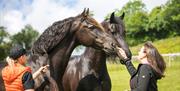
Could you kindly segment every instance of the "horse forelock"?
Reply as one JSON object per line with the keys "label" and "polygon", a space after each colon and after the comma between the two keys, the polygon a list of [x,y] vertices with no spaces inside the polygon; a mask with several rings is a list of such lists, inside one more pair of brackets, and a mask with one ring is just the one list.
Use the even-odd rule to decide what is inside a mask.
{"label": "horse forelock", "polygon": [[[114,31],[116,32],[114,33],[120,34],[124,36],[125,36],[125,28],[124,24],[122,20],[118,22],[121,22],[117,24],[113,23],[109,23],[111,22],[108,20],[104,20],[101,24],[107,32],[108,30],[107,29],[109,28],[113,30]],[[111,24],[115,26],[115,28],[113,29],[109,26],[111,26]]]}
{"label": "horse forelock", "polygon": [[119,29],[115,29],[120,31],[116,31],[121,33],[120,34],[123,36],[125,36],[125,32],[126,34],[125,30],[125,26],[123,20],[119,20],[120,23],[117,24],[121,26],[119,26],[115,27]]}

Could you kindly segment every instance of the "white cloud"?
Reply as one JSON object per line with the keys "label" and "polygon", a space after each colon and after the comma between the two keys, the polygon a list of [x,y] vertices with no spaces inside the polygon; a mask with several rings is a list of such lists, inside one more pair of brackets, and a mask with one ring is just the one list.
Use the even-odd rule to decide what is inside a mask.
{"label": "white cloud", "polygon": [[149,11],[150,11],[156,6],[164,5],[168,0],[142,0],[143,3],[145,3],[148,10]]}
{"label": "white cloud", "polygon": [[[1,14],[0,21],[1,19],[0,25],[7,27],[8,31],[12,34],[13,34],[21,30],[26,24],[30,24],[41,33],[49,26],[54,22],[57,21],[64,19],[71,16],[75,16],[83,11],[84,7],[89,8],[91,9],[89,10],[94,12],[94,18],[98,20],[99,22],[103,21],[104,17],[109,13],[115,10],[116,9],[120,9],[129,1],[127,0],[78,0],[76,4],[75,2],[76,5],[73,5],[73,7],[66,6],[65,7],[63,2],[61,3],[57,3],[56,0],[33,0],[32,4],[27,6],[22,7],[25,8],[18,11],[19,10],[9,10]],[[148,9],[152,9],[155,6],[163,4],[168,0],[143,0],[143,1],[147,6]],[[24,17],[25,15],[25,19]]]}
{"label": "white cloud", "polygon": [[98,20],[100,22],[104,20],[104,18],[107,14],[112,12],[116,9],[120,9],[129,1],[125,0],[112,0],[114,1],[110,0],[79,0],[79,2],[76,6],[77,9],[81,10],[85,7],[87,7],[91,9],[89,10],[94,12],[94,18]]}
{"label": "white cloud", "polygon": [[51,2],[51,0],[36,0],[36,2],[33,2],[32,5],[32,12],[28,15],[27,16],[26,23],[31,24],[33,27],[41,32],[43,31],[54,22],[71,16],[75,16],[73,15],[76,14],[74,10],[69,9],[66,7],[61,6],[63,5],[59,5],[55,2]]}
{"label": "white cloud", "polygon": [[24,26],[24,21],[22,20],[23,16],[23,14],[21,12],[14,10],[7,12],[3,15],[2,21],[2,25],[6,27],[8,32],[12,34],[17,33],[19,30],[20,32],[20,28],[21,30]]}

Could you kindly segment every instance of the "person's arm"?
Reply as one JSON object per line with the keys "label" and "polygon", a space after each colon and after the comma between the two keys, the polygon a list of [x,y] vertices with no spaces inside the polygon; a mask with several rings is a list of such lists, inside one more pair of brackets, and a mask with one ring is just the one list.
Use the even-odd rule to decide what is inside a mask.
{"label": "person's arm", "polygon": [[42,72],[46,72],[49,66],[50,65],[45,65],[47,66],[44,66],[40,68],[34,73],[33,74],[33,79],[36,79]]}
{"label": "person's arm", "polygon": [[35,79],[42,73],[40,72],[42,71],[38,70],[34,73],[33,74],[33,79]]}
{"label": "person's arm", "polygon": [[130,75],[132,76],[138,71],[136,69],[130,60],[126,62],[125,61],[125,65]]}
{"label": "person's arm", "polygon": [[147,90],[149,83],[151,77],[150,70],[147,66],[148,65],[142,65],[139,70],[140,72],[138,75],[138,79],[137,88],[130,90],[133,91],[147,91]]}
{"label": "person's arm", "polygon": [[118,53],[123,59],[122,60],[123,62],[121,63],[125,64],[126,67],[130,75],[133,76],[136,72],[137,71],[133,64],[132,64],[131,60],[128,59],[126,54],[124,50],[122,48],[118,48],[119,53]]}

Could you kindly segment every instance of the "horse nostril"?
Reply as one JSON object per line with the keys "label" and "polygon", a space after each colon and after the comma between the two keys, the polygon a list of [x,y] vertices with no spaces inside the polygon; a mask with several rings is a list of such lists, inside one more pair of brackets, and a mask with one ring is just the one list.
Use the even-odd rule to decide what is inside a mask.
{"label": "horse nostril", "polygon": [[105,47],[103,48],[107,50],[109,48]]}

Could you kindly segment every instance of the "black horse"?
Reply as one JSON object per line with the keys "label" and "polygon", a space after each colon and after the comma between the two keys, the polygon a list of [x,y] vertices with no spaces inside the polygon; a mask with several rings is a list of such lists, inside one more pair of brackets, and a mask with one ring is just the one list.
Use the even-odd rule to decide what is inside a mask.
{"label": "black horse", "polygon": [[[77,56],[71,57],[63,77],[63,81],[64,91],[111,91],[111,82],[107,69],[106,62],[106,58],[107,56],[104,51],[100,50],[92,49],[94,48],[87,47],[85,51],[81,56]],[[105,28],[106,32],[112,34],[114,37],[118,42],[121,47],[122,48],[124,49],[129,58],[131,58],[131,53],[127,44],[124,40],[125,34],[125,29],[124,24],[122,20],[124,16],[124,12],[123,15],[119,17],[115,17],[114,14],[115,13],[112,13],[110,19],[110,21],[106,21],[102,22],[102,26]]]}
{"label": "black horse", "polygon": [[[117,43],[111,35],[105,32],[103,27],[94,19],[89,15],[89,8],[88,10],[84,10],[81,14],[76,16],[77,17],[71,17],[54,23],[53,25],[46,29],[34,44],[32,48],[32,55],[30,56],[30,60],[28,61],[28,65],[32,67],[32,71],[34,72],[35,71],[42,66],[48,64],[50,64],[50,76],[46,75],[49,77],[52,77],[55,81],[57,84],[60,91],[63,91],[62,82],[62,78],[69,60],[71,54],[75,47],[82,44],[83,45],[103,50],[107,53],[116,53],[117,51],[116,49],[118,45]],[[37,86],[44,81],[42,77],[40,76],[36,82],[37,84],[36,83]],[[3,81],[0,82],[1,84]],[[53,89],[53,87],[50,88]]]}

